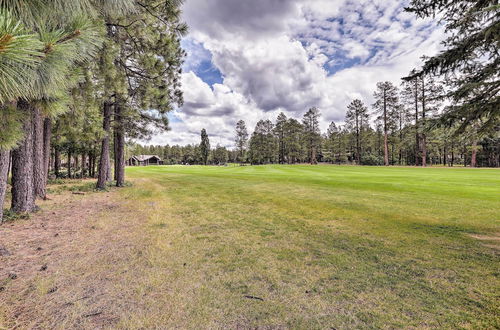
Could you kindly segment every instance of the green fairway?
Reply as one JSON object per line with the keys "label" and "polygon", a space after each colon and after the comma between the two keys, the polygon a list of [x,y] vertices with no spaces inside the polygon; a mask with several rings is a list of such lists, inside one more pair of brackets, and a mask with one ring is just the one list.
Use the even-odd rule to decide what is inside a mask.
{"label": "green fairway", "polygon": [[160,324],[180,327],[245,328],[263,327],[326,328],[474,327],[499,328],[499,295],[500,171],[491,169],[315,166],[276,166],[212,167],[190,166],[132,167],[126,173],[135,186],[119,192],[141,215],[138,221],[143,221],[147,239],[146,263],[141,287],[155,293],[154,298],[143,302],[147,307],[132,313],[122,325],[126,327],[149,327]]}

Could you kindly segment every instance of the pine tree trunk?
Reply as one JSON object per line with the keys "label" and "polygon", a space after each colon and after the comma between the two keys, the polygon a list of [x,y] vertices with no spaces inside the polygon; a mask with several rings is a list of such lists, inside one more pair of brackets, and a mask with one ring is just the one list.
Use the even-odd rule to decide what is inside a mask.
{"label": "pine tree trunk", "polygon": [[101,152],[99,164],[98,175],[98,180],[96,185],[96,189],[102,190],[106,189],[106,183],[109,179],[110,163],[109,153],[110,149],[110,135],[111,113],[111,103],[105,102],[103,106],[103,122],[104,136],[102,140],[101,147]]}
{"label": "pine tree trunk", "polygon": [[14,149],[12,155],[12,199],[11,208],[13,212],[22,213],[33,212],[35,209],[35,198],[33,182],[33,143],[34,138],[33,115],[31,107],[27,102],[20,100],[18,103],[18,109],[24,114],[25,118],[23,125],[23,129],[25,134],[18,148]]}
{"label": "pine tree trunk", "polygon": [[109,182],[112,180],[112,173],[110,157],[110,153],[108,151],[107,158],[107,163],[109,164],[107,168],[106,175],[106,181]]}
{"label": "pine tree trunk", "polygon": [[92,152],[89,152],[87,156],[88,158],[88,165],[89,163],[88,170],[88,176],[91,178],[93,178],[93,157]]}
{"label": "pine tree trunk", "polygon": [[81,177],[84,178],[85,178],[87,173],[86,158],[86,153],[84,152],[82,152],[81,156],[82,168]]}
{"label": "pine tree trunk", "polygon": [[454,150],[454,143],[452,140],[451,147],[451,154],[450,167],[453,167],[454,165],[454,157],[455,159]]}
{"label": "pine tree trunk", "polygon": [[44,189],[46,190],[50,168],[51,146],[51,144],[52,122],[50,118],[45,118],[44,123],[43,141],[43,145],[44,161],[43,159],[44,165]]}
{"label": "pine tree trunk", "polygon": [[477,143],[475,138],[473,141],[472,148],[471,163],[471,167],[476,167],[477,165],[477,160],[476,162],[477,156]]}
{"label": "pine tree trunk", "polygon": [[74,177],[77,178],[78,178],[78,173],[77,175],[79,168],[79,161],[78,154],[77,152],[74,156],[75,164],[75,169],[74,174],[75,172]]}
{"label": "pine tree trunk", "polygon": [[12,151],[10,151],[9,154],[9,161],[7,173],[7,178],[9,178],[10,173],[11,175],[12,167]]}
{"label": "pine tree trunk", "polygon": [[45,186],[46,178],[44,159],[44,119],[41,112],[39,108],[35,106],[32,106],[33,112],[33,125],[34,129],[33,144],[33,178],[35,198],[39,198],[46,199],[46,190]]}
{"label": "pine tree trunk", "polygon": [[423,132],[421,136],[422,148],[422,160],[421,162],[423,167],[426,167],[427,165],[427,156],[426,139],[426,134],[424,133]]}
{"label": "pine tree trunk", "polygon": [[60,178],[61,160],[61,156],[60,152],[59,147],[55,147],[54,156],[54,171],[56,178]]}
{"label": "pine tree trunk", "polygon": [[95,178],[95,170],[96,156],[94,151],[93,151],[89,153],[89,168],[90,174],[89,172],[90,177]]}
{"label": "pine tree trunk", "polygon": [[316,149],[313,145],[311,152],[311,163],[312,165],[316,165],[317,164],[316,157]]}
{"label": "pine tree trunk", "polygon": [[122,113],[122,109],[120,105],[116,105],[115,108],[115,127],[114,125],[115,133],[115,177],[117,187],[123,187],[125,182],[125,140],[123,120]]}
{"label": "pine tree trunk", "polygon": [[93,146],[92,159],[92,176],[93,178],[97,178],[97,168],[98,164],[97,157],[98,153],[97,152],[97,146],[95,145]]}
{"label": "pine tree trunk", "polygon": [[117,129],[116,125],[118,125],[117,120],[117,116],[116,112],[118,111],[119,113],[119,106],[115,105],[115,113],[114,117],[115,125],[113,129],[113,160],[114,158],[113,169],[114,167],[113,176],[113,177],[116,183],[117,179],[117,176],[118,172],[117,168],[118,164],[118,149],[117,151],[118,145]]}
{"label": "pine tree trunk", "polygon": [[71,151],[68,151],[67,166],[67,171],[69,180],[70,179],[72,178],[72,174],[71,161],[72,157],[71,156]]}
{"label": "pine tree trunk", "polygon": [[0,150],[0,224],[2,223],[3,215],[4,204],[7,186],[8,174],[10,162],[10,151],[8,151]]}

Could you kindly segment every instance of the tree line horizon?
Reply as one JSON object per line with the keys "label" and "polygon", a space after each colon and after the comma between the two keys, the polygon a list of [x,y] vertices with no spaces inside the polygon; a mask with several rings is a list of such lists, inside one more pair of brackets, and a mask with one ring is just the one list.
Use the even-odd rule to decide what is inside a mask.
{"label": "tree line horizon", "polygon": [[274,164],[320,163],[368,165],[397,165],[418,166],[439,165],[450,166],[459,165],[473,167],[499,167],[499,139],[492,135],[480,135],[478,127],[471,126],[461,131],[458,125],[448,127],[439,123],[442,117],[444,88],[443,84],[431,78],[416,77],[412,79],[404,79],[399,88],[389,81],[377,83],[377,89],[374,93],[375,100],[371,112],[361,99],[355,99],[347,106],[344,125],[339,125],[332,120],[326,132],[320,132],[319,125],[320,110],[315,107],[310,108],[304,115],[301,122],[295,118],[288,118],[282,111],[277,117],[274,123],[270,120],[259,120],[252,134],[248,133],[245,121],[241,120],[236,124],[234,150],[218,145],[210,150],[209,137],[205,129],[201,129],[201,143],[184,145],[144,145],[133,143],[126,147],[129,155],[144,154],[155,154],[163,158],[164,164],[215,165],[230,163],[247,163],[255,165]]}

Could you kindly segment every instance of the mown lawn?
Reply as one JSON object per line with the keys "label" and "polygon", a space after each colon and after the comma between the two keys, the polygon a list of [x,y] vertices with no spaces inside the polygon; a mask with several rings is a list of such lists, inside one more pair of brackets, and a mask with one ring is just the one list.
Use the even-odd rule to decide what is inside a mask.
{"label": "mown lawn", "polygon": [[154,298],[141,302],[144,306],[131,312],[120,325],[124,327],[143,327],[164,326],[198,328],[391,328],[411,327],[468,328],[500,328],[499,302],[500,202],[500,171],[491,169],[310,166],[253,166],[237,167],[162,166],[128,168],[126,173],[135,186],[121,191],[120,195],[141,213],[135,221],[143,221],[147,248],[141,256],[147,260],[137,294],[153,293]]}

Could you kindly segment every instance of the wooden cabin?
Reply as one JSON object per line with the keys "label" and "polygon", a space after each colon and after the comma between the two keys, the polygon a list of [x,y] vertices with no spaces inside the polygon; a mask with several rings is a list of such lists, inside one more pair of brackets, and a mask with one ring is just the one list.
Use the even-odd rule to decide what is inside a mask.
{"label": "wooden cabin", "polygon": [[155,155],[136,155],[138,156],[133,156],[126,161],[128,162],[126,162],[128,166],[139,166],[158,165],[163,165],[163,161],[162,160],[159,156]]}

